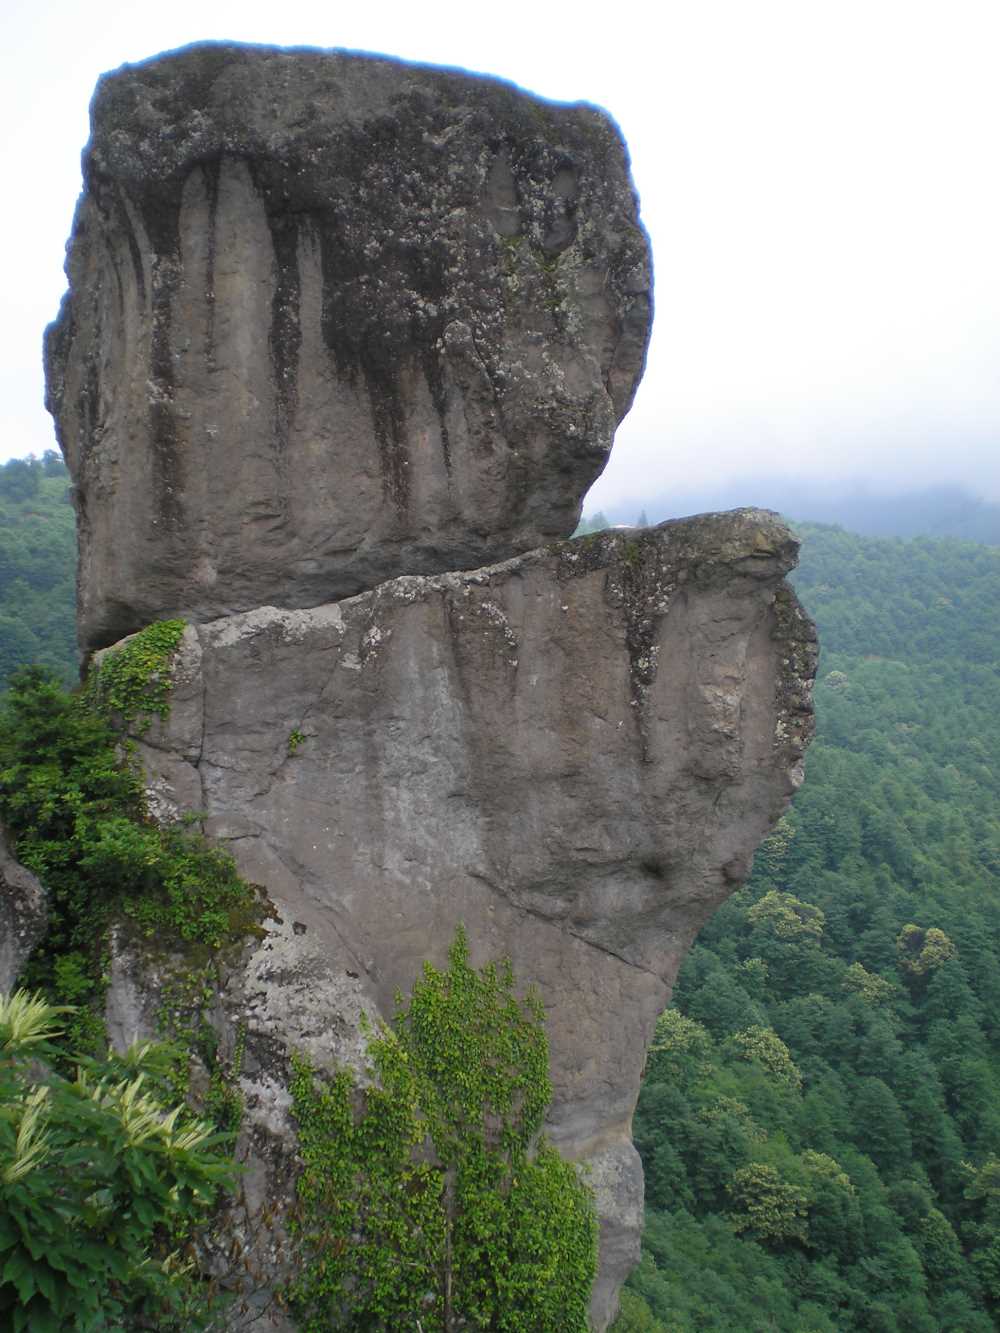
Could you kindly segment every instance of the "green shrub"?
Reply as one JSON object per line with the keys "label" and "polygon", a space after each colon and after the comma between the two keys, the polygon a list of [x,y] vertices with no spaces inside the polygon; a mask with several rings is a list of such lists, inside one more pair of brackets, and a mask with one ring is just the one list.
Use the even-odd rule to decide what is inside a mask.
{"label": "green shrub", "polygon": [[233,1184],[234,1168],[217,1146],[223,1140],[179,1105],[169,1109],[162,1097],[162,1052],[153,1045],[135,1046],[122,1057],[79,1058],[73,1081],[58,1076],[50,1066],[59,1015],[68,1012],[22,990],[0,999],[0,1325],[18,1332],[47,1333],[73,1329],[92,1333],[129,1327],[187,1330],[207,1327],[213,1296],[181,1256],[221,1190]]}
{"label": "green shrub", "polygon": [[[100,998],[102,941],[111,919],[131,919],[140,933],[169,945],[199,946],[210,952],[253,931],[263,913],[255,890],[240,878],[232,858],[189,829],[161,827],[146,817],[141,777],[124,759],[117,734],[96,706],[94,690],[68,695],[46,671],[30,667],[14,677],[0,717],[0,812],[20,861],[39,876],[48,893],[49,916],[46,937],[29,964],[25,979],[57,1000],[83,1004]],[[160,674],[168,672],[158,648],[149,652]],[[111,692],[117,710],[126,708],[126,696]]]}

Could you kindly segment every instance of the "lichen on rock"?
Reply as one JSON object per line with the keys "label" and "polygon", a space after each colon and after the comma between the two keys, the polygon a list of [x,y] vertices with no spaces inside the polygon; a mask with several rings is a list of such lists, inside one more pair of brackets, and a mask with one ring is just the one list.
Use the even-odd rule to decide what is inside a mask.
{"label": "lichen on rock", "polygon": [[0,993],[6,994],[14,987],[22,967],[44,935],[47,918],[47,905],[44,890],[37,877],[17,862],[8,848],[6,838],[0,829]]}

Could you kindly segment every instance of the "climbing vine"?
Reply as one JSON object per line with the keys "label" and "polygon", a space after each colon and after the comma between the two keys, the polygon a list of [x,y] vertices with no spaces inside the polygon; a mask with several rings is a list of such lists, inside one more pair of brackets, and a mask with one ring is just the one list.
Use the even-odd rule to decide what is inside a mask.
{"label": "climbing vine", "polygon": [[413,1327],[431,1333],[474,1327],[506,1333],[584,1333],[596,1261],[596,1218],[590,1189],[539,1133],[551,1093],[541,1003],[535,995],[518,1000],[509,963],[472,969],[465,935],[459,928],[444,972],[427,963],[407,1004],[399,996],[392,1024],[380,1027],[368,1044],[375,1085],[360,1093],[345,1071],[323,1080],[304,1057],[296,1060],[291,1088],[302,1164],[293,1230],[302,1266],[287,1296],[306,1333],[331,1328],[385,1330]]}

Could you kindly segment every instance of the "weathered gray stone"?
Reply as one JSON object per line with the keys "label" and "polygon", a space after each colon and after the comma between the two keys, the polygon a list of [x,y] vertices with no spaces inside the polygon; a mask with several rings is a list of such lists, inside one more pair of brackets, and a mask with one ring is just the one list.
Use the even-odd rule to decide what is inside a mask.
{"label": "weathered gray stone", "polygon": [[[390,1013],[395,990],[408,991],[426,957],[441,965],[458,922],[466,926],[474,963],[509,955],[521,982],[537,984],[546,1006],[555,1093],[547,1130],[564,1155],[591,1164],[602,1223],[601,1270],[592,1308],[595,1329],[607,1326],[621,1282],[638,1257],[643,1179],[629,1134],[647,1043],[683,956],[700,926],[747,873],[754,849],[791,798],[812,726],[810,690],[815,664],[814,632],[782,577],[794,561],[797,544],[774,514],[745,510],[566,542],[471,573],[402,577],[347,601],[301,610],[266,607],[188,629],[176,666],[173,713],[142,737],[144,765],[161,797],[182,771],[186,791],[197,791],[207,833],[228,844],[247,878],[265,885],[281,922],[227,980],[221,1003],[248,1038],[246,1151],[257,1172],[256,1197],[274,1202],[287,1187],[287,1166],[264,1169],[292,1139],[284,1080],[289,1049],[305,1048],[319,1064],[363,1067],[357,1027],[360,1013]],[[281,1247],[266,1228],[253,1228],[251,1198],[242,1232],[259,1236],[265,1268]]]}
{"label": "weathered gray stone", "polygon": [[8,847],[5,835],[0,828],[0,993],[7,993],[13,988],[21,971],[31,952],[44,935],[47,919],[47,910],[44,890],[35,876],[15,860]]}
{"label": "weathered gray stone", "polygon": [[85,178],[67,261],[70,291],[46,341],[48,402],[75,486],[80,547],[78,608],[81,643],[91,650],[169,614],[200,621],[263,605],[312,606],[357,592],[397,574],[478,567],[572,532],[584,492],[604,465],[616,425],[629,407],[644,360],[650,317],[650,260],[620,136],[608,117],[593,107],[552,105],[496,80],[341,53],[205,44],[105,75],[94,97]]}

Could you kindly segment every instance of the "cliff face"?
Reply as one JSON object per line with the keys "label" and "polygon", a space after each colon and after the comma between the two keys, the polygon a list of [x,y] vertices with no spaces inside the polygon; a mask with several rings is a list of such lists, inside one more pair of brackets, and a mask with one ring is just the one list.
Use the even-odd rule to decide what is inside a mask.
{"label": "cliff face", "polygon": [[[358,1062],[357,1014],[390,1011],[395,990],[408,991],[425,957],[441,965],[457,924],[464,922],[476,962],[509,955],[521,981],[536,983],[545,1001],[555,1090],[548,1131],[565,1155],[589,1165],[602,1220],[601,1274],[594,1301],[595,1328],[607,1325],[621,1282],[638,1258],[643,1180],[629,1132],[648,1041],[680,962],[700,925],[746,874],[756,844],[788,803],[811,727],[812,628],[781,579],[794,559],[795,543],[774,515],[747,510],[566,543],[472,573],[399,578],[351,600],[298,611],[265,608],[188,629],[177,660],[170,719],[135,739],[157,811],[203,810],[206,832],[228,844],[245,876],[266,886],[280,922],[230,979],[223,998],[229,1026],[243,1025],[249,1061],[243,1081],[256,1160],[275,1160],[275,1139],[292,1141],[284,1070],[291,1049],[305,1049],[319,1066]],[[271,1201],[288,1188],[279,1166],[260,1196]]]}
{"label": "cliff face", "polygon": [[16,983],[18,975],[31,953],[45,933],[47,915],[44,890],[35,876],[17,862],[11,854],[5,838],[0,832],[0,992],[7,993]]}
{"label": "cliff face", "polygon": [[[788,803],[810,734],[814,633],[784,581],[797,544],[775,515],[750,509],[541,546],[569,531],[640,375],[649,316],[648,257],[618,135],[592,108],[554,108],[491,82],[353,57],[212,46],[125,70],[102,81],[68,266],[71,290],[47,342],[50,400],[79,497],[81,641],[92,649],[154,618],[178,614],[190,621],[174,663],[170,716],[134,737],[156,818],[195,811],[275,905],[266,936],[228,964],[213,1009],[224,1050],[241,1041],[246,1177],[231,1223],[259,1269],[282,1276],[281,1200],[290,1192],[289,1055],[303,1049],[320,1068],[361,1064],[360,1014],[388,1014],[396,988],[408,992],[424,958],[440,963],[460,922],[476,964],[505,954],[545,1000],[555,1094],[548,1131],[562,1153],[589,1166],[601,1217],[601,1265],[591,1315],[604,1330],[638,1251],[643,1181],[629,1131],[648,1040],[684,953],[702,922],[746,875],[755,846]],[[116,943],[107,1021],[116,1040],[154,1031],[161,979],[146,959]]]}

